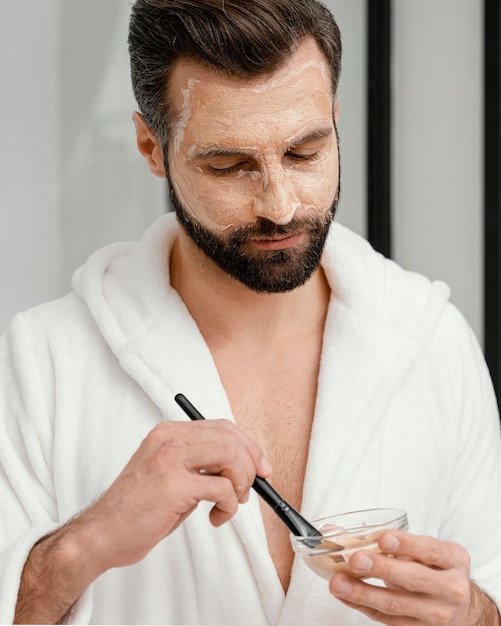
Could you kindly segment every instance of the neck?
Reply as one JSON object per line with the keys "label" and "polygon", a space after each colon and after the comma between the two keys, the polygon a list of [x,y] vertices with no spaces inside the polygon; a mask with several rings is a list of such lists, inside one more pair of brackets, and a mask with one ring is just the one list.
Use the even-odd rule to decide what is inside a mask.
{"label": "neck", "polygon": [[272,294],[262,294],[254,292],[222,270],[202,253],[181,230],[172,252],[170,266],[171,284],[176,289],[207,340],[211,337],[230,339],[237,335],[247,335],[251,341],[267,342],[270,338],[307,329],[311,331],[324,323],[330,295],[330,289],[323,271],[320,267],[305,284],[289,292]]}

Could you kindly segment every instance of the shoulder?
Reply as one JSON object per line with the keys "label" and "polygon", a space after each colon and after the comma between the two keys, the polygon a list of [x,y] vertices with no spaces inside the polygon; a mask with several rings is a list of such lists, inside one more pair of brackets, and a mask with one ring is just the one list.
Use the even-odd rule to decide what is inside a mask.
{"label": "shoulder", "polygon": [[100,341],[98,332],[95,323],[91,317],[87,308],[80,298],[72,291],[65,296],[50,302],[45,303],[21,312],[14,316],[2,337],[1,342],[12,358],[17,358],[24,362],[31,361],[48,360],[52,362],[57,354],[75,354],[76,350],[85,346],[86,350]]}
{"label": "shoulder", "polygon": [[392,260],[385,257],[374,249],[367,240],[338,224],[334,224],[329,236],[322,259],[322,266],[327,276],[336,304],[351,311],[352,316],[392,342],[400,344],[404,338],[408,341],[414,333],[427,341],[435,330],[444,312],[448,307],[450,288],[443,281],[433,281],[418,273],[406,270]]}
{"label": "shoulder", "polygon": [[366,240],[339,224],[335,224],[331,231],[322,261],[337,304],[349,310],[352,318],[358,324],[368,328],[367,335],[376,335],[382,346],[393,346],[395,350],[405,353],[415,363],[426,362],[428,368],[439,368],[455,390],[457,397],[462,397],[465,381],[469,379],[468,388],[475,379],[480,387],[489,386],[490,380],[482,350],[477,337],[457,307],[449,301],[450,289],[444,282],[437,280],[433,281],[422,275],[408,270],[374,250]]}
{"label": "shoulder", "polygon": [[440,296],[442,300],[448,300],[450,293],[450,289],[443,281],[431,280],[427,277],[419,273],[407,270],[391,259],[376,251],[366,239],[340,224],[335,223],[331,228],[322,260],[322,264],[327,273],[335,279],[337,285],[342,287],[348,291],[361,290],[370,295],[372,302],[383,304],[392,296],[397,296],[418,302],[429,297],[431,291]]}

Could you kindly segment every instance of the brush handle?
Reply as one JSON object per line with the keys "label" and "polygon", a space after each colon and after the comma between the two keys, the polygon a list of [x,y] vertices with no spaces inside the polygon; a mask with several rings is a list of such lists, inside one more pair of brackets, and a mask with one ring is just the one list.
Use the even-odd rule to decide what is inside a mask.
{"label": "brush handle", "polygon": [[[287,503],[265,478],[256,477],[253,483],[252,487],[258,494],[275,512],[280,519],[286,524],[293,534],[297,536],[316,537],[322,536],[320,532],[304,518],[288,503]],[[191,420],[204,420],[203,415],[193,406],[183,394],[177,394],[174,399]]]}
{"label": "brush handle", "polygon": [[297,536],[310,537],[322,536],[320,532],[303,517],[273,488],[271,484],[261,477],[256,477],[252,486],[258,494],[274,511],[277,515],[288,527],[293,534]]}

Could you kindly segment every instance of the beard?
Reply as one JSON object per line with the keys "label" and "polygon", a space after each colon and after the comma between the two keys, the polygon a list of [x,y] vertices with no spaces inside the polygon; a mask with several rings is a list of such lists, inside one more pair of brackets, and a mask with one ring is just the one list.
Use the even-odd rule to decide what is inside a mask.
{"label": "beard", "polygon": [[[331,207],[320,215],[311,215],[301,219],[294,219],[284,225],[279,225],[267,219],[259,218],[253,223],[243,225],[234,229],[231,233],[223,235],[207,228],[189,214],[182,205],[172,185],[169,180],[170,194],[177,219],[184,231],[203,253],[223,271],[253,291],[259,293],[281,293],[293,290],[307,282],[319,266],[328,233],[336,211],[339,195],[339,186]],[[298,234],[304,235],[299,243],[289,248],[277,250],[260,250],[251,245],[252,240],[267,239],[275,237],[289,237]]]}

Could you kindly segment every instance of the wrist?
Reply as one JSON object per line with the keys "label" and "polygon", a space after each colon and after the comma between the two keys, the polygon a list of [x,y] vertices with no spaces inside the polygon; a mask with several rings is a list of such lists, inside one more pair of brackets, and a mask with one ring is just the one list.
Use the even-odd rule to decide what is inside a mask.
{"label": "wrist", "polygon": [[501,616],[497,605],[491,597],[472,582],[471,583],[471,594],[470,609],[464,626],[469,626],[472,624],[479,626],[501,626]]}
{"label": "wrist", "polygon": [[78,519],[62,527],[61,531],[54,536],[54,540],[47,545],[48,556],[58,566],[61,576],[76,581],[76,576],[82,591],[101,575],[106,569],[101,564],[90,525],[83,523]]}
{"label": "wrist", "polygon": [[103,572],[91,556],[91,552],[87,550],[88,540],[86,536],[85,528],[79,528],[78,521],[69,523],[54,533],[45,537],[35,544],[29,554],[23,569],[16,608],[14,623],[59,623],[88,586]]}

